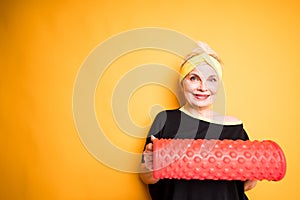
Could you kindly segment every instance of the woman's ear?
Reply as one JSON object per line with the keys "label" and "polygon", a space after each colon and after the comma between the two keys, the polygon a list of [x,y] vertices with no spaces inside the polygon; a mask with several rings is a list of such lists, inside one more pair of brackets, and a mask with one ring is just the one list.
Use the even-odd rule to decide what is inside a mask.
{"label": "woman's ear", "polygon": [[183,93],[183,79],[182,81],[178,82],[176,91],[176,95],[180,105],[183,105],[185,103],[185,99]]}
{"label": "woman's ear", "polygon": [[184,80],[180,81],[178,85],[179,85],[180,92],[183,92],[183,81]]}

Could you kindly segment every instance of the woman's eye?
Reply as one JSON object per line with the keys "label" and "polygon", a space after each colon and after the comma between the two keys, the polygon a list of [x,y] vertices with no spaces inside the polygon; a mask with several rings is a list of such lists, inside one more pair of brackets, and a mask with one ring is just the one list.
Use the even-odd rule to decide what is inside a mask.
{"label": "woman's eye", "polygon": [[217,82],[217,79],[215,78],[210,78],[209,81],[212,82]]}
{"label": "woman's eye", "polygon": [[195,76],[191,76],[190,79],[192,81],[196,81],[197,79],[197,77]]}

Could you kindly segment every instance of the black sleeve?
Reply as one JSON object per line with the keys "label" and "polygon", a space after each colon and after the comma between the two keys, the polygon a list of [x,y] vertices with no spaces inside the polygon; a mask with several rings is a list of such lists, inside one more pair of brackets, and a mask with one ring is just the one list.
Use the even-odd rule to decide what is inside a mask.
{"label": "black sleeve", "polygon": [[150,138],[151,135],[156,136],[154,137],[160,138],[162,134],[162,131],[165,125],[165,123],[167,119],[167,112],[165,111],[161,111],[163,112],[158,113],[154,120],[148,133],[147,138]]}
{"label": "black sleeve", "polygon": [[243,140],[249,140],[249,137],[246,131],[242,125],[242,129],[241,138]]}

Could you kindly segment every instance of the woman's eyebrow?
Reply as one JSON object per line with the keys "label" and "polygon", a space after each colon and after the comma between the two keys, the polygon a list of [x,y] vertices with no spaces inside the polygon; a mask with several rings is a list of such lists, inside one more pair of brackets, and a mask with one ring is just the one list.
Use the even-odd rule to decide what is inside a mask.
{"label": "woman's eyebrow", "polygon": [[194,75],[199,76],[199,74],[195,72],[190,72],[189,75]]}

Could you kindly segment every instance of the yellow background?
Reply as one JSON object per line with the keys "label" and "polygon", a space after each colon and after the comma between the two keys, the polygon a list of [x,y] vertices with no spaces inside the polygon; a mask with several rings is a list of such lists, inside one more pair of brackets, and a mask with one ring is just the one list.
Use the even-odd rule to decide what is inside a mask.
{"label": "yellow background", "polygon": [[[267,199],[299,199],[300,159],[299,152],[300,130],[298,122],[300,108],[299,104],[300,68],[299,54],[300,4],[296,1],[237,1],[231,0],[201,1],[157,1],[69,1],[65,0],[39,1],[15,1],[0,2],[0,29],[1,33],[0,70],[0,116],[1,130],[0,199],[64,200],[103,199],[148,199],[146,187],[141,183],[136,174],[123,173],[106,167],[89,154],[79,139],[74,123],[72,111],[72,93],[77,73],[84,60],[96,46],[113,35],[130,29],[148,27],[160,27],[175,30],[197,40],[206,41],[219,53],[224,62],[224,78],[227,113],[238,117],[242,120],[251,139],[271,139],[280,144],[286,154],[288,166],[286,176],[282,181],[276,182],[261,181],[254,190],[247,192],[250,199],[260,200]],[[113,67],[101,80],[105,87],[98,85],[96,107],[99,119],[106,117],[106,126],[110,131],[107,135],[114,143],[122,148],[140,152],[143,145],[143,140],[130,138],[122,134],[111,117],[111,109],[104,106],[109,104],[111,90],[118,79],[135,65],[148,62],[175,64],[179,61],[174,56],[155,51],[145,52],[135,56],[129,55],[120,60],[120,70]],[[149,107],[159,102],[166,108],[175,108],[177,104],[176,98],[164,88],[146,86],[135,92],[129,103],[129,110],[134,121],[143,126],[150,124]],[[122,68],[122,61],[128,64]]]}

